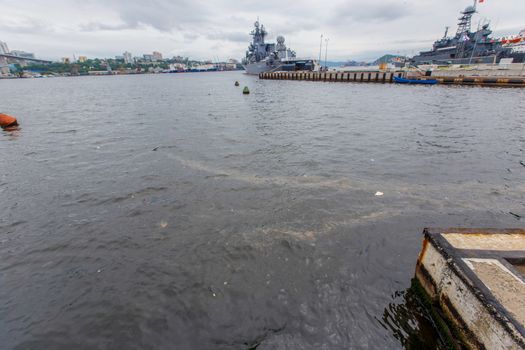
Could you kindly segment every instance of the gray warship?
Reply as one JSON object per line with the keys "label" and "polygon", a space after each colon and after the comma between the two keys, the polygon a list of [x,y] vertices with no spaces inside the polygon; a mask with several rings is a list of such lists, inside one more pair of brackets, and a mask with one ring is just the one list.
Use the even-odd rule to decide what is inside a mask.
{"label": "gray warship", "polygon": [[246,52],[246,56],[243,60],[243,66],[247,74],[252,74],[257,75],[264,72],[283,70],[281,71],[302,70],[316,70],[317,64],[313,59],[303,59],[297,58],[295,51],[286,47],[285,43],[285,39],[282,35],[277,37],[277,44],[273,43],[266,43],[265,39],[268,34],[263,25],[256,21],[253,29],[250,33],[253,39]]}
{"label": "gray warship", "polygon": [[504,58],[513,58],[515,62],[522,62],[524,54],[513,51],[511,48],[503,46],[500,40],[491,38],[492,31],[488,22],[484,23],[474,32],[472,32],[472,17],[477,11],[477,0],[475,0],[473,6],[468,6],[465,10],[461,12],[456,33],[453,37],[448,37],[448,26],[442,39],[436,41],[433,46],[432,50],[422,52],[418,55],[412,58],[411,63],[415,65],[428,64],[468,64],[491,63],[497,63]]}

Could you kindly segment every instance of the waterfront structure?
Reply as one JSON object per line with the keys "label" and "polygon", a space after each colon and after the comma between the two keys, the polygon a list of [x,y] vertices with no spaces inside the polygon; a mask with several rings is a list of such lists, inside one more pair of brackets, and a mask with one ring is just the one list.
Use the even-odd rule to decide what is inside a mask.
{"label": "waterfront structure", "polygon": [[[503,47],[511,49],[513,54],[516,55],[521,54],[525,54],[525,29],[524,29],[520,31],[518,35],[514,35],[507,37],[502,38],[501,42],[503,46]],[[525,59],[520,61],[521,62],[525,63]]]}
{"label": "waterfront structure", "polygon": [[423,247],[417,263],[414,289],[434,320],[434,323],[451,349],[465,348],[470,349],[513,349],[517,350],[525,348],[525,309],[522,304],[525,299],[525,263],[523,258],[525,251],[525,230],[454,229],[443,230],[425,229]]}
{"label": "waterfront structure", "polygon": [[484,86],[487,87],[518,87],[525,88],[525,76],[522,64],[514,64],[511,66],[519,66],[519,69],[500,69],[472,70],[468,71],[462,70],[438,71],[432,72],[431,76],[423,76],[419,70],[387,70],[345,71],[328,71],[321,72],[299,71],[288,71],[264,72],[259,75],[259,79],[280,80],[295,80],[329,82],[360,83],[393,83],[396,78],[406,78],[418,81],[424,83],[423,81],[435,81],[439,84],[450,85]]}
{"label": "waterfront structure", "polygon": [[12,64],[17,64],[23,67],[27,66],[29,63],[48,64],[52,63],[49,61],[28,57],[15,56],[10,53],[8,54],[0,54],[0,68],[3,74],[9,74],[10,70],[15,66]]}
{"label": "waterfront structure", "polygon": [[7,59],[3,57],[0,56],[0,76],[9,75],[10,73],[10,68],[7,62]]}
{"label": "waterfront structure", "polygon": [[414,65],[429,64],[468,64],[491,63],[497,63],[504,58],[513,58],[515,62],[522,62],[525,54],[521,53],[515,52],[511,48],[503,46],[501,41],[490,37],[492,33],[489,22],[483,23],[474,33],[472,30],[472,17],[477,11],[477,4],[478,0],[474,0],[474,4],[465,8],[459,19],[457,31],[453,37],[448,36],[449,27],[447,27],[443,38],[436,41],[431,50],[422,52],[411,60]]}
{"label": "waterfront structure", "polygon": [[87,61],[87,57],[85,56],[79,56],[78,58],[78,62],[81,63],[83,63]]}
{"label": "waterfront structure", "polygon": [[0,41],[0,54],[9,54],[10,52],[6,42]]}
{"label": "waterfront structure", "polygon": [[243,63],[246,73],[256,75],[267,71],[286,70],[314,70],[316,65],[315,61],[310,59],[298,59],[295,52],[285,46],[285,39],[282,35],[277,37],[277,44],[273,43],[266,43],[265,39],[268,34],[263,24],[262,26],[257,20],[254,24],[254,28],[250,34],[252,37],[252,41],[249,46],[244,59]]}
{"label": "waterfront structure", "polygon": [[31,53],[20,50],[12,50],[9,54],[13,56],[19,57],[26,58],[34,59],[35,57],[34,53]]}
{"label": "waterfront structure", "polygon": [[183,72],[188,70],[187,66],[183,63],[173,63],[169,65],[169,71],[172,72]]}
{"label": "waterfront structure", "polygon": [[71,63],[71,59],[68,57],[62,57],[61,60],[62,63],[65,64],[69,64]]}

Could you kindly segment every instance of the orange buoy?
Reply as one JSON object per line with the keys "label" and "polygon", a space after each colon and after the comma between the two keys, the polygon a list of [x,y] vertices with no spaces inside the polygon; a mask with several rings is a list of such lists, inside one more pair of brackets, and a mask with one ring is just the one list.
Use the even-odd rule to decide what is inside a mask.
{"label": "orange buoy", "polygon": [[5,128],[18,125],[17,119],[11,116],[4,114],[0,113],[0,127]]}

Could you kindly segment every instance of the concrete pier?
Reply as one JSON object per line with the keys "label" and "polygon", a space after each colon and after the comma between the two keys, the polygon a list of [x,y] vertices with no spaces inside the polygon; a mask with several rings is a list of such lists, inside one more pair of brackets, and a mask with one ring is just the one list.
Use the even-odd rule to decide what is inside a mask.
{"label": "concrete pier", "polygon": [[393,83],[394,76],[403,77],[407,76],[405,72],[367,71],[342,71],[320,72],[294,71],[292,72],[271,72],[261,73],[259,76],[260,79],[283,80],[297,80],[314,81],[337,82],[359,82],[382,83]]}
{"label": "concrete pier", "polygon": [[443,316],[460,348],[465,347],[469,349],[525,349],[525,230],[460,229],[434,230],[427,229],[424,233],[424,244],[416,268],[416,277],[418,284],[439,312],[435,313]]}
{"label": "concrete pier", "polygon": [[525,77],[521,76],[514,76],[510,77],[500,76],[456,76],[453,75],[441,76],[434,74],[430,77],[424,76],[418,72],[404,71],[341,71],[321,72],[293,71],[291,72],[266,72],[259,75],[259,79],[278,80],[293,80],[312,81],[335,82],[375,83],[393,83],[395,77],[426,80],[427,79],[434,79],[438,81],[438,84],[449,85],[468,85],[494,87],[525,87]]}

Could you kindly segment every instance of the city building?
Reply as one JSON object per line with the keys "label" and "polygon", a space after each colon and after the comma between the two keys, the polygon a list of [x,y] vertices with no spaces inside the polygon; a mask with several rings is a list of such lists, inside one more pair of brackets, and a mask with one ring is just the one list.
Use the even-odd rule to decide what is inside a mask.
{"label": "city building", "polygon": [[0,41],[0,54],[8,54],[10,52],[6,42],[4,42]]}
{"label": "city building", "polygon": [[153,60],[156,61],[162,61],[163,59],[162,53],[155,51],[154,50],[152,57],[153,55]]}
{"label": "city building", "polygon": [[68,57],[63,57],[61,60],[62,63],[66,64],[70,64],[71,62],[70,58]]}
{"label": "city building", "polygon": [[123,53],[123,57],[125,64],[129,64],[133,63],[133,61],[132,54],[129,52],[127,51]]}
{"label": "city building", "polygon": [[152,62],[154,59],[153,55],[149,54],[144,54],[143,57],[144,61]]}
{"label": "city building", "polygon": [[83,63],[87,61],[87,57],[85,56],[79,56],[78,61],[79,63]]}
{"label": "city building", "polygon": [[26,58],[34,59],[35,57],[34,53],[31,53],[19,50],[14,50],[10,52],[11,55],[19,57]]}
{"label": "city building", "polygon": [[185,63],[188,59],[183,57],[179,55],[180,56],[174,56],[173,59],[176,63]]}

